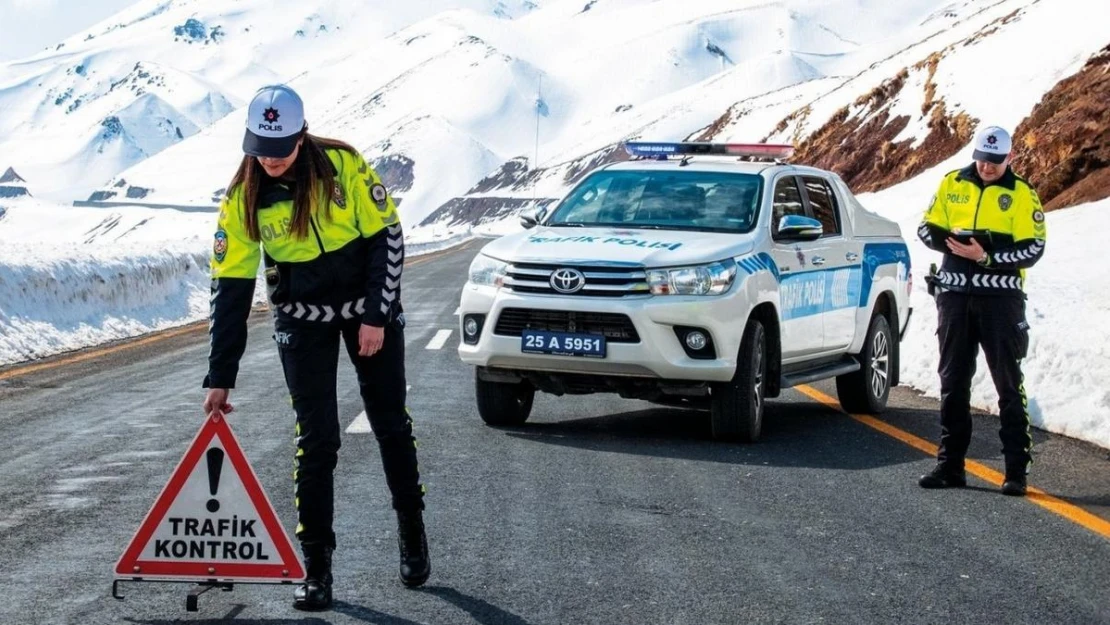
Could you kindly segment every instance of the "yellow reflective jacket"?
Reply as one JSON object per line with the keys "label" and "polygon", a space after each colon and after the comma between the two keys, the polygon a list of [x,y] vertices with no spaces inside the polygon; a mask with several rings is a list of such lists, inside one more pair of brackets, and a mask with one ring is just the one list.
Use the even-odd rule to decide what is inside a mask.
{"label": "yellow reflective jacket", "polygon": [[257,215],[262,241],[252,241],[246,229],[244,214],[246,206],[242,187],[230,189],[221,205],[211,260],[212,289],[210,319],[211,348],[209,373],[203,386],[213,388],[233,388],[247,336],[246,322],[250,309],[260,262],[264,262],[270,301],[275,313],[308,322],[331,323],[358,320],[367,325],[384,326],[402,317],[400,282],[404,259],[403,235],[396,205],[376,173],[359,154],[339,149],[326,150],[335,170],[336,192],[331,199],[329,218],[317,211],[312,215],[308,237],[298,238],[289,231],[294,207],[294,189],[284,181],[265,177],[260,187]]}
{"label": "yellow reflective jacket", "polygon": [[[945,253],[936,281],[942,289],[972,294],[999,295],[1023,293],[1025,270],[1035,264],[1044,254],[1046,235],[1045,216],[1037,193],[1025,180],[1017,176],[1008,168],[1002,178],[985,186],[974,164],[945,175],[918,229],[919,238],[930,248]],[[987,262],[981,264],[949,253],[946,241],[951,236],[966,242],[969,237],[977,239],[989,256]]]}

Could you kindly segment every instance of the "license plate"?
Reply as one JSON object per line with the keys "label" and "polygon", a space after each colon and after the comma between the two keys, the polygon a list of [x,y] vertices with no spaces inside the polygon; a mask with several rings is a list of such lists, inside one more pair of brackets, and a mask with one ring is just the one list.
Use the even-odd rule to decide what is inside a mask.
{"label": "license plate", "polygon": [[533,353],[557,355],[602,358],[606,357],[606,338],[600,335],[571,333],[545,331],[523,330],[521,340],[521,348],[523,353]]}

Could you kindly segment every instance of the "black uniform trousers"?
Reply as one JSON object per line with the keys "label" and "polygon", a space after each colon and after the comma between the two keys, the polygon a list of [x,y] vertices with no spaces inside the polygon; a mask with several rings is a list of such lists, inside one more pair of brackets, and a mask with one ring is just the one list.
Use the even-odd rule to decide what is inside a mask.
{"label": "black uniform trousers", "polygon": [[1026,356],[1028,345],[1028,326],[1025,321],[1024,295],[973,295],[944,291],[937,295],[940,356],[939,370],[941,383],[941,437],[938,455],[938,462],[955,470],[962,470],[972,432],[972,421],[970,415],[970,391],[981,344],[999,398],[1000,436],[1008,475],[1024,475],[1031,461],[1032,441],[1020,360]]}
{"label": "black uniform trousers", "polygon": [[300,320],[278,313],[275,322],[275,338],[296,417],[296,448],[294,464],[295,502],[298,514],[297,537],[304,545],[325,545],[335,548],[333,485],[333,475],[341,443],[337,404],[337,368],[340,337],[355,368],[365,410],[378,442],[387,483],[391,492],[393,508],[399,510],[423,509],[423,488],[419,481],[415,440],[412,433],[412,423],[407,411],[403,321],[395,320],[385,327],[382,348],[371,357],[360,357],[358,335],[361,323],[358,319],[324,323]]}

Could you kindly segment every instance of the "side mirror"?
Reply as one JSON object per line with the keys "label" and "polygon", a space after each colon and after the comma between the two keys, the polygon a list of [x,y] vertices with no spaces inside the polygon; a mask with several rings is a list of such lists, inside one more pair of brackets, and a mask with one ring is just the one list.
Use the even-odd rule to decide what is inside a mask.
{"label": "side mirror", "polygon": [[786,215],[779,220],[777,238],[787,240],[811,241],[820,238],[823,234],[823,226],[820,221],[809,217],[794,215]]}
{"label": "side mirror", "polygon": [[536,209],[530,209],[523,212],[520,217],[520,223],[526,230],[534,227],[546,216],[546,209],[542,208],[538,208]]}

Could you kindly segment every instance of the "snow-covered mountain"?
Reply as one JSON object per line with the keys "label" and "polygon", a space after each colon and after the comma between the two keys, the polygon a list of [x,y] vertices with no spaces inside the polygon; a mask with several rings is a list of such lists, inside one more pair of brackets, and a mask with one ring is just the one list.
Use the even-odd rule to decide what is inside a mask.
{"label": "snow-covered mountain", "polygon": [[[1110,35],[1096,23],[1076,19],[1099,4],[1091,0],[1005,0],[968,2],[898,3],[896,9],[915,16],[902,23],[880,26],[893,36],[871,42],[831,67],[807,61],[806,68],[821,68],[821,75],[782,81],[783,87],[745,91],[752,73],[734,68],[648,104],[638,115],[607,120],[604,130],[584,137],[566,138],[563,148],[539,169],[530,169],[521,161],[511,162],[426,218],[425,224],[495,221],[533,202],[531,197],[559,198],[587,167],[606,160],[626,158],[618,143],[628,138],[733,142],[769,141],[795,144],[799,148],[793,160],[836,170],[858,191],[877,191],[914,177],[938,165],[954,168],[966,164],[968,144],[979,126],[995,124],[1018,130],[1018,167],[1036,184],[1054,177],[1059,183],[1040,186],[1050,209],[1110,196],[1110,169],[1106,169],[1110,147],[1106,124],[1092,121],[1110,119],[1110,53],[1099,50],[1110,43]],[[833,15],[873,16],[869,11],[854,13],[845,5],[827,7]],[[1052,135],[1053,149],[1036,148],[1037,136]],[[1047,37],[1056,42],[1050,49],[1035,45]],[[1067,194],[1068,188],[1085,180],[1082,190]],[[732,96],[733,104],[722,103],[721,95]],[[1050,104],[1039,104],[1045,95],[1054,97]],[[707,110],[725,110],[707,119]],[[804,21],[818,19],[811,12]],[[788,61],[778,58],[779,69]]]}
{"label": "snow-covered mountain", "polygon": [[[778,103],[758,135],[766,135],[781,118],[782,103],[801,104],[840,87],[881,59],[978,18],[973,10],[937,0],[892,3],[879,0],[791,0],[769,3],[759,0],[499,0],[368,2],[356,0],[245,0],[232,4],[210,0],[147,0],[32,59],[0,67],[0,105],[17,113],[0,122],[0,150],[40,197],[67,200],[93,198],[210,206],[224,187],[238,160],[244,104],[259,85],[284,80],[303,92],[312,131],[351,141],[378,164],[390,163],[406,189],[397,188],[406,225],[415,226],[449,202],[458,205],[475,186],[506,194],[482,179],[492,174],[519,186],[519,174],[542,184],[509,190],[508,196],[557,195],[583,166],[629,135],[677,139],[710,124],[737,103],[763,97]],[[997,2],[995,12],[1030,1]]]}
{"label": "snow-covered mountain", "polygon": [[[256,89],[263,84],[289,80],[311,71],[325,71],[344,59],[365,54],[368,61],[385,49],[382,42],[397,30],[453,7],[504,20],[526,14],[538,6],[529,0],[418,1],[398,3],[334,0],[303,2],[291,0],[239,0],[233,3],[214,0],[139,0],[135,5],[31,58],[0,65],[0,160],[24,174],[39,196],[64,201],[83,199],[121,172],[196,134],[244,105]],[[348,66],[362,76],[374,75],[373,65]],[[150,189],[161,186],[144,181]]]}
{"label": "snow-covered mountain", "polygon": [[[426,0],[414,2],[251,0],[142,0],[126,11],[30,59],[0,66],[0,167],[15,167],[36,197],[67,201],[84,199],[213,206],[238,162],[244,105],[258,86],[284,80],[303,92],[313,132],[340,137],[356,145],[387,174],[407,226],[494,221],[538,199],[558,197],[592,165],[625,155],[616,146],[626,138],[789,141],[799,145],[798,160],[836,169],[858,190],[879,190],[958,155],[981,122],[1016,127],[1060,80],[1074,74],[1109,42],[1098,20],[1075,19],[1099,5],[1097,0],[921,0],[893,3],[877,0],[698,0]],[[1070,169],[1085,173],[1100,161],[1093,158]],[[1099,199],[1099,191],[1075,199]]]}

